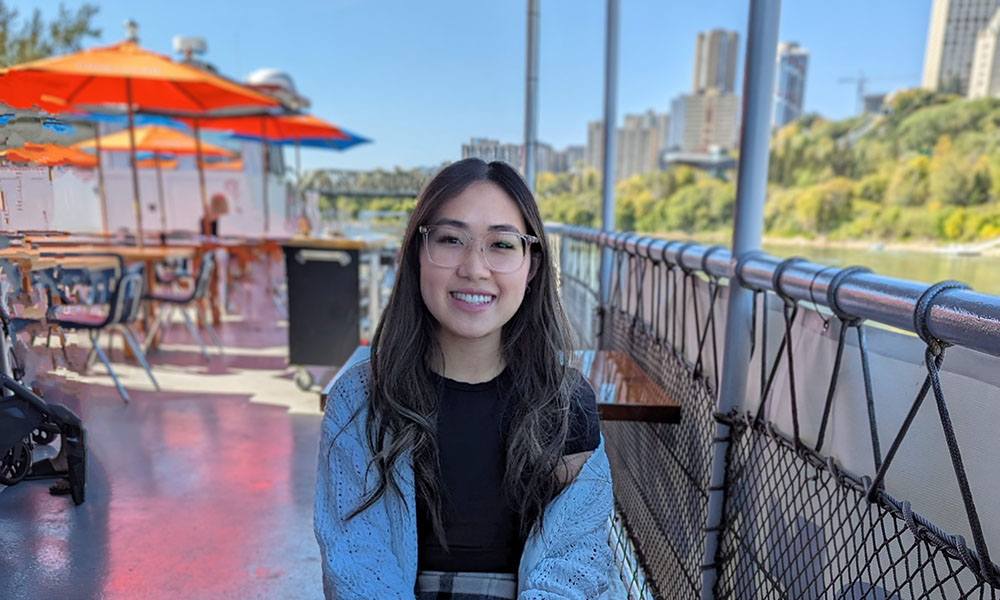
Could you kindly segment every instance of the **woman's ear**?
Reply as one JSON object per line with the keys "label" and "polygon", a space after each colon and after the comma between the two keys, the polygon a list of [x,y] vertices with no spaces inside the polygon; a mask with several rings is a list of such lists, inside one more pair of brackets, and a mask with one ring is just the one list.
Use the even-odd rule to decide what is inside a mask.
{"label": "woman's ear", "polygon": [[542,259],[541,253],[535,252],[531,252],[530,257],[530,262],[529,273],[527,278],[527,282],[530,283],[533,279],[537,273]]}

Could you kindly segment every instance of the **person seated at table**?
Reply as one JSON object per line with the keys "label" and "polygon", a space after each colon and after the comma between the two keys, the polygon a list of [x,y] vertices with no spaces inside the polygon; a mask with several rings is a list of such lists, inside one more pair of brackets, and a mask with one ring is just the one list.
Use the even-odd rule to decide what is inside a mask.
{"label": "person seated at table", "polygon": [[207,213],[201,220],[201,233],[204,235],[209,235],[213,237],[218,237],[218,222],[221,216],[229,213],[228,201],[225,195],[216,192],[210,199]]}

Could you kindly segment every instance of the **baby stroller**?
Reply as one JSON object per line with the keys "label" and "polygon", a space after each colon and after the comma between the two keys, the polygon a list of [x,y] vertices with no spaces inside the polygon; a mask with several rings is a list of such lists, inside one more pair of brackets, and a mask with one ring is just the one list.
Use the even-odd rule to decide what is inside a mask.
{"label": "baby stroller", "polygon": [[[6,351],[8,342],[13,340],[11,334],[12,326],[16,326],[0,305],[0,347],[6,349],[0,353],[0,484],[11,486],[27,478],[67,477],[71,496],[76,505],[83,504],[85,497],[85,482],[86,462],[85,431],[79,417],[63,405],[46,403],[43,398],[24,386],[15,378],[18,374],[11,363],[12,353]],[[31,475],[33,462],[32,455],[35,444],[50,444],[58,434],[62,436],[62,442],[68,465],[67,473],[48,473]]]}

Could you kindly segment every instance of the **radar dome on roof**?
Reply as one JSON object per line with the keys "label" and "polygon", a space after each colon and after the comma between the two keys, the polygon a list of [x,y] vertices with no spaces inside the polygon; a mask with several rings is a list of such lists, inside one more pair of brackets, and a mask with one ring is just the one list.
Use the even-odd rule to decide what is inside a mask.
{"label": "radar dome on roof", "polygon": [[262,68],[254,71],[247,76],[246,83],[256,86],[264,86],[282,89],[292,93],[296,93],[295,85],[291,77],[286,73],[277,69],[271,68]]}

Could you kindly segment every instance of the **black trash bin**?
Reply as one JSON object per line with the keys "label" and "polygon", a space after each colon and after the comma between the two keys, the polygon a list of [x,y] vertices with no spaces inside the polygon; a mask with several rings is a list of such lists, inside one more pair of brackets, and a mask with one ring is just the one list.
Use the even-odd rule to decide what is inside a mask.
{"label": "black trash bin", "polygon": [[309,365],[331,367],[344,364],[360,342],[359,254],[363,244],[359,241],[343,239],[300,239],[286,242],[283,246],[286,270],[288,299],[289,363],[300,368],[296,372],[295,382],[301,389],[309,389],[313,383],[313,376],[305,367]]}

